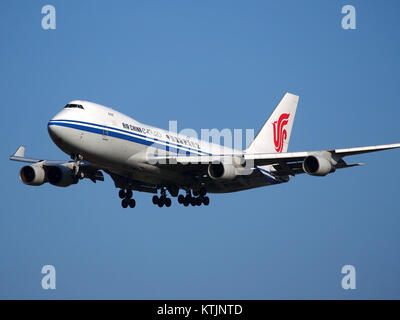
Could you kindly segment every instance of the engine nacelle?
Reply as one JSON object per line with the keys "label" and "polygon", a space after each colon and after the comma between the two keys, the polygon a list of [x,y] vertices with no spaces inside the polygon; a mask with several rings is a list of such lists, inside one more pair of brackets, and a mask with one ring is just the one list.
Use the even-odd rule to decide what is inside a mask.
{"label": "engine nacelle", "polygon": [[208,167],[208,174],[212,179],[219,180],[231,180],[235,178],[236,176],[236,171],[235,167],[231,164],[227,164],[223,162],[218,162],[220,163],[210,163]]}
{"label": "engine nacelle", "polygon": [[28,165],[30,166],[25,166],[21,169],[19,174],[20,178],[20,179],[24,184],[33,186],[37,186],[41,185],[46,182],[46,175],[45,171],[42,166],[38,165]]}
{"label": "engine nacelle", "polygon": [[47,169],[47,178],[50,184],[55,185],[53,186],[65,187],[69,186],[78,182],[78,178],[75,175],[72,169],[68,168],[64,166],[60,165],[61,166],[52,166]]}
{"label": "engine nacelle", "polygon": [[329,160],[323,157],[314,155],[307,156],[304,160],[302,165],[303,169],[307,174],[315,176],[324,176],[330,173],[335,171],[335,167],[333,166]]}

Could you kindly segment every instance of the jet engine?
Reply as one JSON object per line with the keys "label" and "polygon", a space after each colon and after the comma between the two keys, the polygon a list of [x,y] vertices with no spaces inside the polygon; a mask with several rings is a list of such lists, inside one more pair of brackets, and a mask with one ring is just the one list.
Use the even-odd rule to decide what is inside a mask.
{"label": "jet engine", "polygon": [[236,171],[235,167],[231,164],[229,164],[222,162],[218,162],[220,163],[210,163],[208,167],[208,174],[212,179],[217,180],[231,180],[235,178],[236,176]]}
{"label": "jet engine", "polygon": [[21,180],[24,184],[33,186],[37,186],[41,185],[46,182],[46,175],[45,171],[42,166],[38,165],[31,165],[27,166],[24,166],[20,171],[19,175]]}
{"label": "jet engine", "polygon": [[61,165],[57,166],[50,166],[47,170],[47,178],[50,184],[55,185],[53,186],[65,187],[69,186],[78,182],[78,178],[75,175],[72,169],[69,168]]}
{"label": "jet engine", "polygon": [[304,160],[302,165],[303,169],[307,174],[315,176],[324,176],[330,173],[335,171],[335,167],[333,166],[329,160],[323,157],[315,155],[311,155],[307,157]]}

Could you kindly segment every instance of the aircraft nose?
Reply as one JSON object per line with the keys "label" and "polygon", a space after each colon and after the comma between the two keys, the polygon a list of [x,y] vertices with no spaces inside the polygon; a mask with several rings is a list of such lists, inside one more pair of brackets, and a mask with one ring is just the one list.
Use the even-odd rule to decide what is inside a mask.
{"label": "aircraft nose", "polygon": [[48,123],[48,132],[52,140],[57,144],[62,142],[62,140],[58,131],[59,131],[54,121],[54,119],[51,119]]}

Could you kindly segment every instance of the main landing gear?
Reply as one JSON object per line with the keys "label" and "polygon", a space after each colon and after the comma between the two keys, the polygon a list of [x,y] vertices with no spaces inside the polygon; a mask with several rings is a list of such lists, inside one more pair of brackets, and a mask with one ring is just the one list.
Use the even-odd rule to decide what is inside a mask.
{"label": "main landing gear", "polygon": [[188,191],[187,192],[186,196],[185,196],[181,194],[178,196],[178,202],[186,207],[190,205],[193,206],[201,206],[203,203],[205,206],[209,206],[210,200],[208,196],[206,196],[206,192],[203,188],[200,192],[193,192],[194,197],[193,195],[192,197],[190,190]]}
{"label": "main landing gear", "polygon": [[127,190],[121,189],[119,192],[119,196],[121,200],[122,198],[121,205],[123,208],[127,208],[129,206],[130,208],[134,208],[136,204],[136,200],[132,199],[133,194],[132,190],[128,189]]}
{"label": "main landing gear", "polygon": [[[203,189],[197,190],[193,190],[193,196],[190,189],[186,190],[186,196],[182,195],[183,194],[178,195],[178,202],[186,207],[190,205],[193,206],[199,206],[203,205],[208,206],[210,202],[209,196],[206,196],[206,190],[202,188]],[[118,195],[121,200],[121,204],[122,208],[134,208],[136,205],[136,201],[132,198],[133,194],[132,189],[120,189]],[[153,196],[152,199],[153,204],[159,207],[171,207],[172,203],[171,199],[167,195],[166,188],[162,186],[160,196],[156,195]],[[173,194],[171,193],[172,196],[179,194],[177,192]]]}
{"label": "main landing gear", "polygon": [[152,200],[153,204],[158,205],[160,208],[164,206],[165,205],[166,207],[170,207],[172,203],[171,199],[166,196],[166,193],[165,188],[162,188],[161,191],[161,196],[159,197],[156,195],[153,196]]}

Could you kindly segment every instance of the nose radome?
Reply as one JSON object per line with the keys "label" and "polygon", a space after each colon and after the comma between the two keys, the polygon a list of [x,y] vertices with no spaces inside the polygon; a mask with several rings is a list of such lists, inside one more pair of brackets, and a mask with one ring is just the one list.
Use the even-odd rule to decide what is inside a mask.
{"label": "nose radome", "polygon": [[58,131],[59,131],[56,125],[54,124],[53,119],[49,121],[48,126],[48,132],[52,140],[57,144],[62,142],[62,140],[60,136]]}

